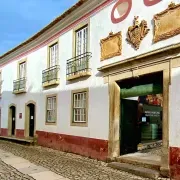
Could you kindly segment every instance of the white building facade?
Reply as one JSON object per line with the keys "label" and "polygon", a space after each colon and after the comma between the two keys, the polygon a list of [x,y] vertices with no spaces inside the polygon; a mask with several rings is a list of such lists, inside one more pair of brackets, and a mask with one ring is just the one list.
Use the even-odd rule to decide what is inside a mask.
{"label": "white building facade", "polygon": [[[162,151],[162,171],[169,170],[169,168],[172,175],[179,175],[180,169],[180,126],[179,115],[180,107],[179,100],[180,96],[178,92],[179,88],[180,66],[180,0],[174,0],[172,4],[170,0],[139,0],[138,3],[132,0],[80,0],[71,8],[31,38],[15,48],[6,53],[0,57],[1,85],[1,97],[0,101],[1,113],[1,136],[12,136],[18,138],[36,138],[39,145],[103,160],[116,157],[120,155],[121,134],[120,131],[121,113],[120,108],[121,100],[120,93],[122,80],[159,72],[163,73],[163,80],[162,84],[163,90],[163,127],[162,140],[163,144]],[[139,32],[134,36],[136,27]],[[176,19],[177,24],[171,20]],[[135,14],[139,19],[134,18]]]}

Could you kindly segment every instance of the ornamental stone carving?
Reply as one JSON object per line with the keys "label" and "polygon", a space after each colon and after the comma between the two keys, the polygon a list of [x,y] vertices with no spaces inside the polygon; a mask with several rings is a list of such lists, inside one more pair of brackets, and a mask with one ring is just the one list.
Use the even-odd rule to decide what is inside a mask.
{"label": "ornamental stone carving", "polygon": [[128,29],[127,35],[127,39],[126,40],[134,46],[136,50],[139,49],[141,41],[142,41],[147,34],[148,34],[149,30],[147,26],[147,22],[144,20],[141,21],[141,24],[138,20],[139,17],[137,16],[134,17],[134,23],[132,27],[131,25]]}
{"label": "ornamental stone carving", "polygon": [[180,4],[176,4],[172,2],[168,7],[167,9],[159,13],[154,16],[154,26],[155,24],[154,31],[154,37],[153,41],[156,42],[167,39],[176,35],[180,34]]}
{"label": "ornamental stone carving", "polygon": [[114,32],[110,32],[108,37],[105,38],[101,40],[100,44],[101,46],[101,61],[109,58],[113,58],[112,57],[121,55],[122,45],[122,37],[121,32],[119,32],[115,34],[112,33]]}

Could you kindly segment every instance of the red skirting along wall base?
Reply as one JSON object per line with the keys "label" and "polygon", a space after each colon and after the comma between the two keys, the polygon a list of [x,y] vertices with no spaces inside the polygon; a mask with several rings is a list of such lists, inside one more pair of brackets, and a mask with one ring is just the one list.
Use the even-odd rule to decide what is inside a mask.
{"label": "red skirting along wall base", "polygon": [[3,136],[8,136],[8,129],[6,128],[1,128],[1,134],[0,135]]}
{"label": "red skirting along wall base", "polygon": [[[37,141],[38,145],[55,149],[67,152],[69,152],[77,154],[95,159],[101,160],[104,161],[107,159],[108,153],[108,141],[106,140],[96,139],[83,137],[68,135],[53,133],[41,131],[36,131],[37,137]],[[19,138],[24,138],[24,130],[20,129],[16,129],[16,137]],[[1,136],[8,136],[8,129],[2,128],[1,129]]]}
{"label": "red skirting along wall base", "polygon": [[[16,137],[19,138],[24,138],[24,130],[22,129],[16,129]],[[6,128],[1,128],[1,132],[0,135],[3,136],[8,136],[8,129]]]}
{"label": "red skirting along wall base", "polygon": [[90,138],[74,136],[70,135],[66,135],[62,134],[52,133],[41,131],[36,131],[37,136],[38,134],[38,138],[37,140],[39,145],[67,152],[70,152],[81,155],[96,159],[102,160],[106,160],[108,155],[108,142],[107,140],[103,140]]}
{"label": "red skirting along wall base", "polygon": [[24,134],[24,130],[22,129],[16,129],[16,137],[19,138],[24,138],[25,137]]}
{"label": "red skirting along wall base", "polygon": [[170,158],[170,168],[171,178],[173,178],[173,180],[180,180],[180,147],[170,147],[170,152],[169,150],[170,156],[169,154]]}

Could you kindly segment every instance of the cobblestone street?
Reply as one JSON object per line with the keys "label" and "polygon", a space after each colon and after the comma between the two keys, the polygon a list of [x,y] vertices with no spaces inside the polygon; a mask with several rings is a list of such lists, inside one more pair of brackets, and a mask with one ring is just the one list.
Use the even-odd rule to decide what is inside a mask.
{"label": "cobblestone street", "polygon": [[[5,151],[10,152],[17,156],[21,157],[31,162],[44,167],[50,170],[55,173],[67,178],[74,180],[130,180],[144,180],[148,178],[141,178],[125,172],[117,171],[107,167],[106,163],[94,160],[69,153],[62,152],[50,149],[37,146],[26,146],[13,143],[5,141],[0,141],[0,149]],[[11,176],[15,179],[32,179],[25,176],[9,166],[5,165],[1,160],[0,162],[0,177],[8,177],[5,179],[9,180]]]}
{"label": "cobblestone street", "polygon": [[6,164],[0,159],[0,180],[35,180],[27,175],[21,173],[11,166]]}

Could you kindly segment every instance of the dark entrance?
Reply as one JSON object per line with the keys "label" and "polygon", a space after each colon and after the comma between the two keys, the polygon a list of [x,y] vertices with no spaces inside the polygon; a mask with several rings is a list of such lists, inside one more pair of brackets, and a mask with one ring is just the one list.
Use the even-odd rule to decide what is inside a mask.
{"label": "dark entrance", "polygon": [[12,124],[11,135],[15,135],[15,131],[16,119],[15,120],[16,114],[16,107],[15,106],[11,106],[10,108],[11,112],[11,120]]}
{"label": "dark entrance", "polygon": [[30,137],[34,137],[34,129],[35,115],[35,105],[34,104],[30,104],[28,105],[29,109],[29,135]]}
{"label": "dark entrance", "polygon": [[162,72],[159,73],[146,75],[141,77],[128,79],[120,82],[119,85],[121,89],[121,110],[120,137],[121,142],[120,147],[120,151],[121,155],[136,152],[138,148],[138,144],[145,140],[145,141],[153,139],[158,138],[158,133],[162,130],[158,129],[161,125],[162,127],[162,121],[160,122],[161,117],[160,116],[160,111],[162,111],[161,107],[157,105],[151,105],[146,103],[147,95],[152,95],[161,94],[163,90],[163,84],[162,86],[163,79]]}
{"label": "dark entrance", "polygon": [[136,125],[137,121],[137,111],[138,103],[137,101],[122,99],[121,102],[121,155],[127,154],[128,153],[132,153],[137,151],[137,129]]}

